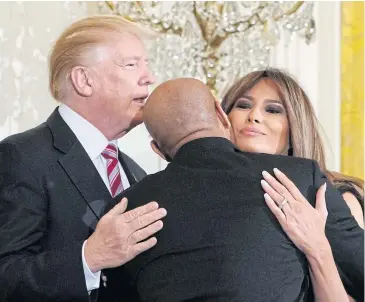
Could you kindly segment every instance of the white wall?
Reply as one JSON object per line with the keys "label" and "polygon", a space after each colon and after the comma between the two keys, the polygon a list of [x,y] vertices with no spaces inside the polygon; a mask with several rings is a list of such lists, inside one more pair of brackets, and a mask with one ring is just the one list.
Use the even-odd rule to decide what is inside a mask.
{"label": "white wall", "polygon": [[0,2],[0,140],[11,134],[26,130],[44,121],[54,109],[57,104],[51,97],[48,90],[48,80],[47,57],[52,43],[66,26],[74,20],[84,16],[85,8],[78,2],[12,2]]}
{"label": "white wall", "polygon": [[317,1],[315,5],[314,12],[314,16],[316,24],[316,37],[314,43],[307,45],[303,39],[294,38],[286,48],[285,44],[283,39],[272,53],[271,65],[286,69],[297,78],[304,88],[312,102],[314,108],[323,131],[323,136],[326,149],[327,165],[329,169],[339,170],[340,166],[340,55],[340,2]]}
{"label": "white wall", "polygon": [[[11,134],[28,129],[44,121],[56,106],[56,102],[52,100],[48,91],[47,67],[46,58],[51,44],[60,32],[75,19],[80,18],[86,15],[85,5],[75,2],[0,2],[0,140]],[[315,18],[317,25],[317,31],[315,43],[308,45],[301,39],[294,39],[286,48],[283,41],[279,44],[273,53],[271,62],[273,66],[284,67],[297,77],[309,94],[328,139],[327,153],[329,169],[339,169],[340,145],[340,126],[339,111],[340,105],[339,82],[339,49],[340,19],[339,2],[327,2],[317,1],[315,7]],[[139,126],[120,140],[120,147],[140,164],[149,174],[159,170],[165,166],[165,162],[159,159],[152,151],[149,146],[150,139],[144,127]]]}

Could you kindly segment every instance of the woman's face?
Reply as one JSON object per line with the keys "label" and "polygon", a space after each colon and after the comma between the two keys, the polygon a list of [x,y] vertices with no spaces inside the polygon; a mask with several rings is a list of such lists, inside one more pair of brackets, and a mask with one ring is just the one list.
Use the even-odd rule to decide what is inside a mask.
{"label": "woman's face", "polygon": [[242,151],[259,153],[278,154],[288,154],[289,142],[289,123],[285,109],[281,99],[280,99],[277,87],[274,81],[270,79],[262,79],[257,84],[238,99],[233,107],[229,115],[228,115],[232,125],[233,137],[235,143]]}

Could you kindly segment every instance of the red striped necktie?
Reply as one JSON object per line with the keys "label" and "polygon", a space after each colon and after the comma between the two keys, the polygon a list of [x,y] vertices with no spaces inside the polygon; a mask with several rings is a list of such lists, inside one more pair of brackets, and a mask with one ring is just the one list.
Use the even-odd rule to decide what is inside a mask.
{"label": "red striped necktie", "polygon": [[107,163],[107,173],[109,181],[111,193],[112,197],[114,197],[124,190],[121,178],[120,171],[118,163],[118,151],[114,144],[108,144],[107,146],[102,153],[102,156],[106,159]]}

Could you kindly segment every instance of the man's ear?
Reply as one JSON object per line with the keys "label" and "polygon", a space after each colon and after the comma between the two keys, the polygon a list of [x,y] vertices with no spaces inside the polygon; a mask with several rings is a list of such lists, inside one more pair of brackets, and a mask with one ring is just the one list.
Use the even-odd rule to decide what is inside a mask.
{"label": "man's ear", "polygon": [[166,160],[166,159],[163,153],[161,152],[159,147],[157,143],[153,140],[151,140],[150,145],[153,151],[159,156],[163,159]]}
{"label": "man's ear", "polygon": [[76,92],[80,95],[84,97],[90,97],[93,91],[93,82],[91,76],[89,72],[86,67],[80,66],[76,66],[72,68],[70,75],[70,79],[73,86]]}
{"label": "man's ear", "polygon": [[219,119],[223,125],[226,129],[230,129],[231,128],[231,124],[226,113],[223,110],[219,101],[216,98],[215,102],[215,106],[217,115]]}

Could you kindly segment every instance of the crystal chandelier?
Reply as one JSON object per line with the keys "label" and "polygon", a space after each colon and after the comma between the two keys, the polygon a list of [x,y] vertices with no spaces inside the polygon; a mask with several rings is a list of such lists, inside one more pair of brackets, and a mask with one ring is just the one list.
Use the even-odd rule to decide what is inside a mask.
{"label": "crystal chandelier", "polygon": [[281,35],[286,35],[290,37],[296,34],[304,38],[308,43],[312,41],[315,31],[315,25],[313,17],[313,2],[290,2],[252,1],[248,2],[200,1],[151,2],[133,1],[108,1],[99,3],[99,12],[117,14],[147,27],[159,33],[154,41],[150,42],[147,46],[150,55],[151,67],[159,82],[178,77],[194,77],[206,83],[217,96],[221,96],[230,85],[238,78],[253,70],[261,69],[269,65],[270,52],[279,40]]}

